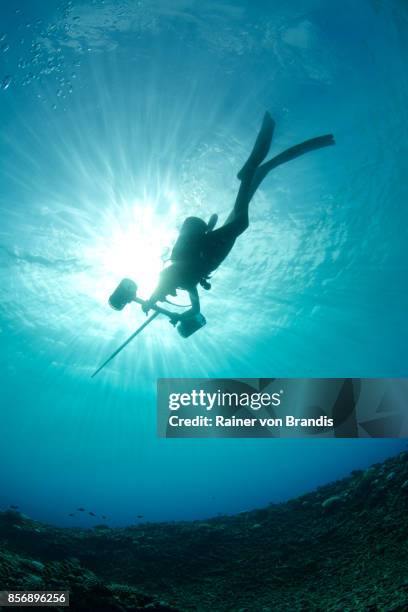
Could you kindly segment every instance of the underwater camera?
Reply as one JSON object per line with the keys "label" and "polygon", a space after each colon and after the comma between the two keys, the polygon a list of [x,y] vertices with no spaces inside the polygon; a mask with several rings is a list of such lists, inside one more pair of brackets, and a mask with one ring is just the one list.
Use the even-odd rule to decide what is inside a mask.
{"label": "underwater camera", "polygon": [[[178,320],[177,314],[159,306],[149,304],[149,309],[155,311],[143,324],[139,326],[127,340],[111,354],[105,362],[92,374],[92,378],[95,376],[143,330],[147,326],[158,316],[162,314],[168,317],[173,325],[175,325],[180,336],[187,338],[203,327],[206,323],[206,319],[201,313],[193,314],[182,319]],[[143,306],[147,302],[137,296],[137,285],[132,279],[124,278],[119,284],[108,300],[110,305],[114,310],[121,311],[128,304],[132,302],[137,302]]]}
{"label": "underwater camera", "polygon": [[[148,307],[155,312],[127,338],[108,358],[91,376],[93,378],[143,330],[147,326],[158,316],[162,314],[169,317],[171,323],[176,326],[178,332],[183,338],[187,338],[203,327],[206,323],[205,317],[200,313],[192,315],[177,321],[177,314],[155,304]],[[124,278],[109,298],[109,303],[112,308],[119,311],[123,309],[126,305],[132,302],[136,302],[142,305],[146,305],[146,301],[137,297],[137,285],[132,279]]]}
{"label": "underwater camera", "polygon": [[124,277],[115,290],[111,295],[108,301],[110,306],[114,309],[118,311],[122,310],[125,306],[135,300],[137,291],[137,287],[136,283],[132,280]]}
{"label": "underwater camera", "polygon": [[[114,310],[121,311],[128,303],[136,302],[143,305],[145,301],[137,297],[137,285],[132,279],[124,278],[111,295],[108,300],[109,304]],[[200,313],[179,321],[176,325],[177,331],[183,338],[187,338],[200,329],[206,324],[206,318]],[[158,314],[163,314],[172,320],[175,314],[167,310],[152,304],[151,308]]]}
{"label": "underwater camera", "polygon": [[180,321],[177,325],[177,331],[182,337],[187,338],[200,329],[206,324],[206,320],[204,316],[200,313],[191,316],[187,319]]}

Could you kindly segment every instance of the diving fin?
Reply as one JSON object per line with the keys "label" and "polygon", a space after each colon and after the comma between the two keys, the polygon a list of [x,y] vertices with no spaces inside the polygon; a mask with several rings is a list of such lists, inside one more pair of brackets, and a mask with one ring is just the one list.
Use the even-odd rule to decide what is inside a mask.
{"label": "diving fin", "polygon": [[260,165],[267,155],[269,151],[273,134],[275,123],[269,112],[266,112],[264,116],[261,128],[257,137],[252,151],[249,157],[237,175],[238,180],[243,180],[248,172],[252,171],[253,172],[256,167]]}
{"label": "diving fin", "polygon": [[252,197],[262,181],[269,172],[269,171],[278,166],[311,151],[335,144],[334,136],[332,134],[328,134],[310,139],[287,149],[270,160],[260,165],[256,170],[251,185],[250,193]]}

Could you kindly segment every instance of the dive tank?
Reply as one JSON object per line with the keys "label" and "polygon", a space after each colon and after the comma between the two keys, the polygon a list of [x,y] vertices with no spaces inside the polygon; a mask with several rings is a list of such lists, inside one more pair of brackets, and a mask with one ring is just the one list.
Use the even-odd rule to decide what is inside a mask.
{"label": "dive tank", "polygon": [[136,296],[137,288],[137,284],[132,280],[124,277],[115,290],[109,298],[109,304],[113,309],[118,310],[122,310],[127,304],[132,302]]}
{"label": "dive tank", "polygon": [[179,322],[177,326],[177,330],[180,335],[185,338],[190,336],[201,328],[206,324],[206,319],[201,313],[197,313],[199,314],[194,315]]}

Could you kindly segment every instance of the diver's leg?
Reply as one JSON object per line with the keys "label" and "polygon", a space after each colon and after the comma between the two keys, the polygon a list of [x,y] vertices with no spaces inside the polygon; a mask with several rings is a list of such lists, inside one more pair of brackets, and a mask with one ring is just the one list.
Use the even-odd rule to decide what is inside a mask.
{"label": "diver's leg", "polygon": [[256,140],[252,151],[249,157],[237,176],[241,181],[241,183],[234,206],[223,226],[233,224],[236,236],[240,235],[248,226],[248,209],[250,200],[253,194],[251,188],[256,171],[259,165],[265,158],[269,151],[275,124],[269,112],[266,112],[263,119],[262,125]]}
{"label": "diver's leg", "polygon": [[324,135],[306,141],[288,149],[258,167],[253,168],[252,172],[247,172],[241,183],[235,203],[234,207],[223,226],[217,230],[208,234],[213,238],[212,253],[213,253],[214,269],[222,262],[231,250],[235,242],[236,238],[246,230],[249,224],[248,213],[249,204],[258,187],[269,172],[274,168],[307,152],[335,144],[333,135]]}
{"label": "diver's leg", "polygon": [[298,157],[306,153],[317,149],[335,144],[334,138],[332,134],[322,136],[310,139],[292,147],[259,166],[254,173],[249,193],[249,200],[251,199],[264,178],[270,171],[280,165]]}
{"label": "diver's leg", "polygon": [[232,223],[236,226],[237,236],[244,231],[249,225],[248,212],[249,204],[258,187],[269,172],[278,166],[311,151],[335,144],[334,138],[332,134],[328,134],[310,139],[299,144],[289,148],[280,154],[268,161],[254,168],[252,172],[248,172],[242,181],[233,210],[228,217],[224,225]]}
{"label": "diver's leg", "polygon": [[[252,184],[253,180],[248,180],[244,179],[241,183],[233,208],[222,227],[233,225],[237,236],[247,229],[249,222],[248,210],[250,201],[253,194],[252,189]],[[248,179],[253,179],[253,175],[252,173]]]}

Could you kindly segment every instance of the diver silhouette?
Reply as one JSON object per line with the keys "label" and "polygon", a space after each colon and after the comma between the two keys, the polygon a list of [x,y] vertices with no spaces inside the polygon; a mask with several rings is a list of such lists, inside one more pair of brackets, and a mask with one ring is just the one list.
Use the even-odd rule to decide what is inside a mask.
{"label": "diver silhouette", "polygon": [[305,153],[327,146],[335,144],[334,137],[330,134],[310,139],[288,149],[264,163],[270,148],[275,124],[269,112],[266,112],[252,151],[237,177],[241,182],[233,208],[222,227],[214,229],[218,219],[217,215],[213,214],[207,224],[203,219],[196,217],[189,217],[183,222],[179,236],[173,248],[170,259],[172,263],[161,272],[158,284],[151,296],[141,307],[146,314],[157,301],[165,301],[168,295],[176,295],[177,288],[188,291],[192,307],[182,315],[175,314],[172,323],[185,320],[200,313],[200,305],[197,286],[199,284],[205,289],[211,289],[209,281],[210,275],[220,266],[232,249],[236,240],[249,226],[249,205],[256,191],[263,180],[272,169]]}

